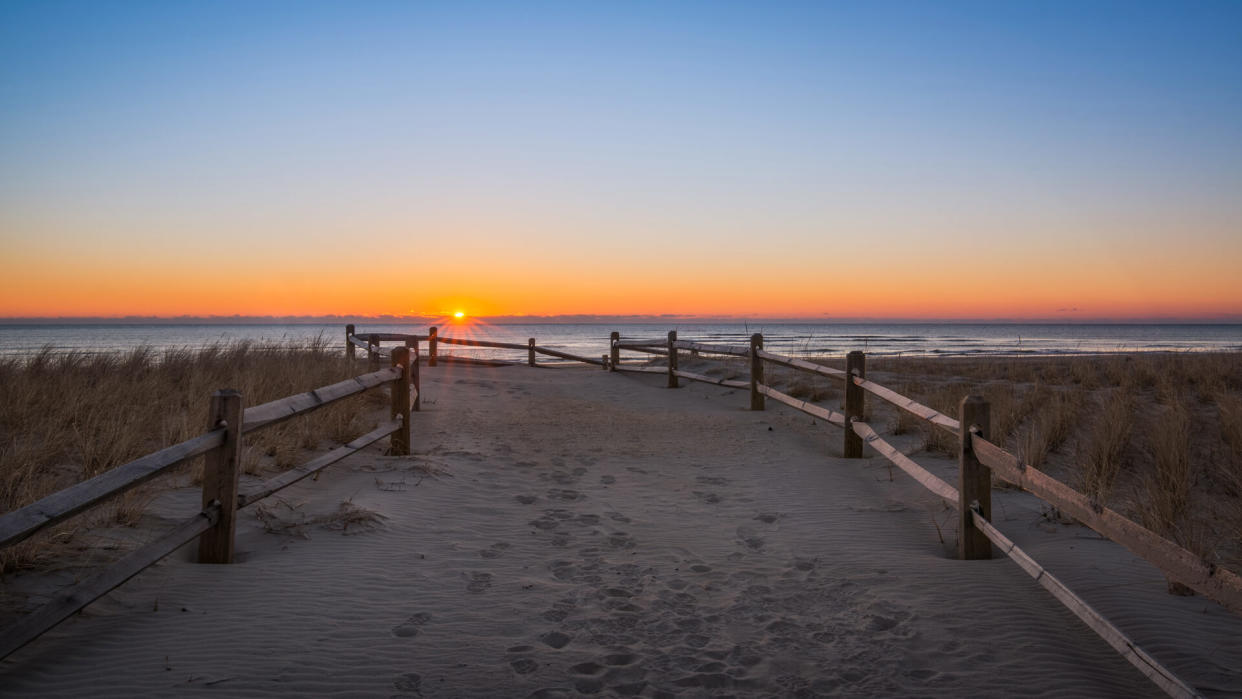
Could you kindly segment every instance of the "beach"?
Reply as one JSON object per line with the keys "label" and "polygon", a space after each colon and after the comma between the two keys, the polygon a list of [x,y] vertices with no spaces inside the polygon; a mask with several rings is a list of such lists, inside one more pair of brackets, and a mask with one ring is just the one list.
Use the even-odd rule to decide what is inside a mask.
{"label": "beach", "polygon": [[[4,695],[451,696],[1161,696],[1160,691],[1001,554],[989,561],[955,561],[957,514],[869,450],[864,459],[842,459],[840,430],[776,404],[750,412],[747,391],[697,384],[665,389],[663,376],[625,375],[586,368],[477,367],[444,363],[422,373],[422,411],[413,416],[413,456],[387,457],[378,445],[240,515],[236,564],[197,565],[189,545],[0,664]],[[993,492],[994,523],[1153,656],[1206,696],[1242,694],[1242,625],[1237,617],[1202,597],[1169,595],[1163,574],[1119,546],[1055,516],[1038,500],[1017,490]],[[197,510],[198,490],[183,487],[158,497],[144,526],[153,530]],[[18,574],[6,584],[37,602],[50,575]],[[955,484],[956,460],[920,452],[918,462]],[[904,451],[917,451],[920,437],[914,433],[887,438]]]}

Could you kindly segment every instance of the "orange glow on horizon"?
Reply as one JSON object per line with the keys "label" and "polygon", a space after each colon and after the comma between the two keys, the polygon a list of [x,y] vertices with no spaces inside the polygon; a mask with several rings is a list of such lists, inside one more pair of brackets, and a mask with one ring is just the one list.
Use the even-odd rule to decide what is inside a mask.
{"label": "orange glow on horizon", "polygon": [[[453,324],[495,316],[599,315],[603,316],[660,315],[760,318],[1055,319],[1242,318],[1242,282],[1232,262],[1242,257],[1242,241],[1223,243],[1217,250],[1201,249],[1185,265],[1161,258],[1157,249],[1123,249],[1114,256],[1012,255],[1005,248],[963,259],[954,251],[929,250],[861,255],[858,265],[825,255],[790,256],[779,250],[724,256],[713,265],[693,265],[638,253],[580,257],[557,250],[503,251],[491,257],[460,261],[433,248],[438,263],[413,271],[407,260],[413,255],[367,256],[359,253],[298,251],[297,260],[259,254],[237,257],[209,251],[197,257],[104,254],[98,250],[62,251],[52,265],[31,236],[0,258],[0,317],[247,316],[359,316],[434,317]],[[369,261],[356,267],[339,263],[352,258]]]}

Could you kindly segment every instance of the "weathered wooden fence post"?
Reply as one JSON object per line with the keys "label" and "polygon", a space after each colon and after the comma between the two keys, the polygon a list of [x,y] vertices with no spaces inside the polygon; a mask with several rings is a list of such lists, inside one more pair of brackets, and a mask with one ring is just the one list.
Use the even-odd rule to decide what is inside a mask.
{"label": "weathered wooden fence post", "polygon": [[437,364],[438,327],[434,326],[430,326],[428,336],[428,367],[435,367]]}
{"label": "weathered wooden fence post", "polygon": [[202,490],[202,502],[204,510],[218,501],[220,510],[217,524],[199,537],[198,562],[203,563],[233,563],[235,517],[238,501],[238,487],[241,457],[241,434],[243,415],[243,400],[240,392],[229,388],[215,391],[211,398],[208,429],[213,430],[224,427],[226,431],[223,446],[205,453]]}
{"label": "weathered wooden fence post", "polygon": [[864,403],[865,391],[854,383],[854,377],[865,378],[865,354],[860,351],[852,351],[847,354],[846,363],[845,392],[845,414],[846,422],[844,430],[843,455],[846,458],[861,458],[863,454],[863,441],[858,434],[854,432],[850,423],[854,419],[862,420],[865,407]]}
{"label": "weathered wooden fence post", "polygon": [[345,329],[346,339],[346,350],[347,358],[352,366],[353,362],[355,359],[355,347],[352,341],[355,330],[355,326],[352,324],[348,324]]}
{"label": "weathered wooden fence post", "polygon": [[420,411],[421,390],[419,364],[420,358],[418,342],[417,338],[407,338],[404,343],[409,352],[409,359],[411,378],[411,383],[414,388],[415,394],[412,407],[413,411]]}
{"label": "weathered wooden fence post", "polygon": [[990,559],[992,555],[990,540],[974,524],[971,509],[977,505],[982,516],[990,521],[991,515],[991,470],[979,462],[973,449],[972,429],[976,430],[980,437],[986,439],[990,431],[990,405],[986,399],[978,395],[968,395],[960,402],[959,415],[960,419],[959,500],[960,519],[958,549],[960,560]]}
{"label": "weathered wooden fence post", "polygon": [[390,453],[394,455],[408,455],[410,450],[410,418],[411,408],[410,403],[411,367],[409,347],[394,347],[391,353],[391,366],[401,370],[401,376],[391,383],[391,417],[401,419],[401,425],[390,437]]}
{"label": "weathered wooden fence post", "polygon": [[759,385],[764,384],[764,363],[758,353],[763,347],[763,334],[756,333],[751,336],[750,341],[750,402],[751,410],[765,411],[765,395],[759,391]]}
{"label": "weathered wooden fence post", "polygon": [[536,355],[535,350],[536,342],[536,338],[528,338],[528,365],[532,367],[536,366]]}
{"label": "weathered wooden fence post", "polygon": [[611,367],[609,357],[609,355],[605,354],[601,356],[601,369],[605,371],[610,371]]}
{"label": "weathered wooden fence post", "polygon": [[368,336],[368,372],[374,372],[379,370],[379,355],[378,348],[380,344],[377,334],[372,334]]}
{"label": "weathered wooden fence post", "polygon": [[677,333],[675,330],[668,333],[667,347],[668,353],[668,388],[679,388],[679,383],[677,374],[678,364],[677,350],[675,346],[677,338]]}
{"label": "weathered wooden fence post", "polygon": [[617,345],[620,339],[620,334],[617,330],[610,333],[609,370],[615,370],[615,368],[619,363],[619,355],[620,351]]}

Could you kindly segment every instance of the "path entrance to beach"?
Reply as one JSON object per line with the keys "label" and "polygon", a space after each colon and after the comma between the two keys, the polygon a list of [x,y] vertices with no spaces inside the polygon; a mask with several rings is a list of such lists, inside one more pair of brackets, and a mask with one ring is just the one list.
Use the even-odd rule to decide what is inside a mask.
{"label": "path entrance to beach", "polygon": [[[793,411],[750,412],[741,391],[701,385],[665,391],[661,377],[623,377],[598,371],[448,366],[423,375],[423,410],[415,424],[414,457],[359,454],[315,481],[298,484],[267,512],[292,519],[333,512],[344,502],[382,516],[382,526],[351,533],[312,527],[282,535],[249,514],[242,521],[235,566],[195,565],[179,557],[147,572],[31,647],[2,680],[15,695],[82,692],[244,695],[346,693],[416,696],[718,695],[1156,695],[1159,691],[1004,559],[965,562],[951,559],[937,531],[953,518],[936,498],[906,479],[890,480],[886,461],[838,459],[840,435]],[[1100,574],[1090,560],[1111,543],[1083,539],[1084,576]],[[1166,626],[1151,631],[1167,642],[1179,632]],[[1119,568],[1109,579],[1122,585],[1131,573]]]}

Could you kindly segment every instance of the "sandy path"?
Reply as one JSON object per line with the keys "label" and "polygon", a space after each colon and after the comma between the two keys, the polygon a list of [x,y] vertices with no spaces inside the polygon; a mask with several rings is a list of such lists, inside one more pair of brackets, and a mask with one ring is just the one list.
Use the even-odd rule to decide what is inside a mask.
{"label": "sandy path", "polygon": [[[962,562],[949,559],[932,520],[939,520],[951,545],[954,519],[900,473],[890,482],[883,460],[838,460],[840,432],[778,407],[749,413],[744,392],[700,386],[663,390],[661,377],[630,377],[594,370],[442,368],[424,371],[425,412],[416,416],[413,460],[362,454],[285,496],[300,514],[330,513],[345,498],[388,517],[381,529],[351,536],[312,527],[307,540],[267,533],[249,515],[239,541],[242,561],[232,566],[198,566],[179,557],[154,568],[0,666],[3,695],[268,695],[414,696],[715,695],[1158,696],[1156,689],[1007,560]],[[1168,597],[1158,574],[1116,547],[1075,527],[1049,524],[1028,496],[1002,492],[997,499],[1001,527],[1171,668],[1207,694],[1242,692],[1238,620],[1201,599]],[[443,470],[439,477],[421,478],[412,463]]]}

